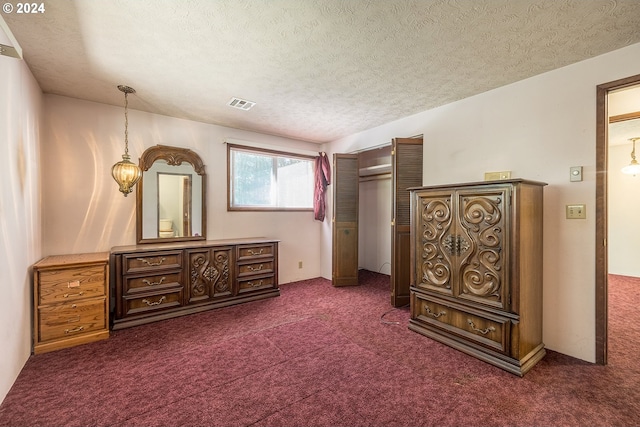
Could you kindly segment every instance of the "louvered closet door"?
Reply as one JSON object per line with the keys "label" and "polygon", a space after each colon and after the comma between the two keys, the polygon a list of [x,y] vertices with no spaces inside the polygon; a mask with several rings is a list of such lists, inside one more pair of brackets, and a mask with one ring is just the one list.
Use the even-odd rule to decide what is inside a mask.
{"label": "louvered closet door", "polygon": [[349,286],[358,284],[358,207],[359,203],[358,196],[359,181],[358,174],[358,155],[344,154],[334,154],[333,161],[334,178],[333,183],[333,209],[332,232],[333,241],[332,258],[332,282],[334,286]]}
{"label": "louvered closet door", "polygon": [[395,307],[400,307],[409,304],[411,275],[411,256],[410,252],[411,244],[411,196],[408,188],[422,186],[423,154],[423,138],[393,138],[392,163],[392,241],[391,304]]}

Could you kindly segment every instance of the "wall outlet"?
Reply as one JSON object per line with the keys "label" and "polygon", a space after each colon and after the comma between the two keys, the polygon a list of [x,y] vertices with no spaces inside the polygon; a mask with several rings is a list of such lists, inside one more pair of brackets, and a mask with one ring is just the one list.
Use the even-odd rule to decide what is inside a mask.
{"label": "wall outlet", "polygon": [[574,204],[572,205],[566,205],[566,219],[586,219],[586,204]]}
{"label": "wall outlet", "polygon": [[304,262],[300,261],[298,263],[298,268],[301,269],[303,268],[303,263]]}

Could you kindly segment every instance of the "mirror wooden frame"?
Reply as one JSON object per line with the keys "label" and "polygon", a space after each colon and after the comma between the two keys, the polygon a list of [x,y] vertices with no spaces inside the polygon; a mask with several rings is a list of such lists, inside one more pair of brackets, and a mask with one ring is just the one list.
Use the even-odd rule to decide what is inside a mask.
{"label": "mirror wooden frame", "polygon": [[144,177],[144,173],[149,170],[157,160],[164,160],[169,166],[178,166],[185,162],[192,165],[195,172],[202,177],[202,235],[198,236],[185,236],[165,238],[143,238],[143,182],[144,178],[138,182],[136,192],[136,231],[138,244],[145,243],[174,242],[187,241],[206,240],[206,178],[205,167],[199,155],[189,149],[162,145],[157,145],[147,149],[141,156],[139,160],[139,166],[141,169]]}

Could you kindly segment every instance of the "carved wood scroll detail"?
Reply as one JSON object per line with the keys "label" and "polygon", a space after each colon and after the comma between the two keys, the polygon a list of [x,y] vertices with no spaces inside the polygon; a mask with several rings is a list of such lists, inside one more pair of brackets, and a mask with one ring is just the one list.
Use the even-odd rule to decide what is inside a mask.
{"label": "carved wood scroll detail", "polygon": [[229,269],[229,254],[227,250],[214,252],[212,261],[209,258],[209,253],[196,254],[192,257],[190,269],[191,283],[191,293],[193,297],[203,296],[209,293],[209,289],[211,289],[211,295],[220,292],[226,292],[230,290]]}
{"label": "carved wood scroll detail", "polygon": [[422,222],[422,266],[421,270],[422,282],[437,287],[451,288],[451,261],[449,257],[442,249],[441,242],[445,239],[445,235],[451,227],[452,216],[451,207],[451,200],[448,198],[440,198],[436,199],[424,199],[421,210]]}
{"label": "carved wood scroll detail", "polygon": [[174,166],[178,166],[185,162],[190,163],[198,175],[203,175],[205,172],[204,164],[198,154],[189,149],[161,145],[157,145],[147,149],[140,158],[139,165],[142,170],[146,171],[153,165],[156,160],[161,159],[166,161],[168,165]]}
{"label": "carved wood scroll detail", "polygon": [[504,198],[502,194],[483,196],[463,197],[461,203],[461,215],[460,219],[461,231],[467,234],[470,247],[466,256],[460,260],[462,279],[462,292],[471,294],[477,297],[487,298],[497,301],[501,301],[503,259],[502,252],[504,223],[502,213],[504,209],[503,202]]}

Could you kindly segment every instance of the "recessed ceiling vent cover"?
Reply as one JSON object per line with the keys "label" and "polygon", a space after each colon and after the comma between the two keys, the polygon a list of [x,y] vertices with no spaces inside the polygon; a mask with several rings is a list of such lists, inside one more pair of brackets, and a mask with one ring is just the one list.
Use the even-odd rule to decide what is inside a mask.
{"label": "recessed ceiling vent cover", "polygon": [[246,111],[252,108],[256,103],[254,102],[233,97],[227,104],[228,105],[234,108],[235,108]]}

